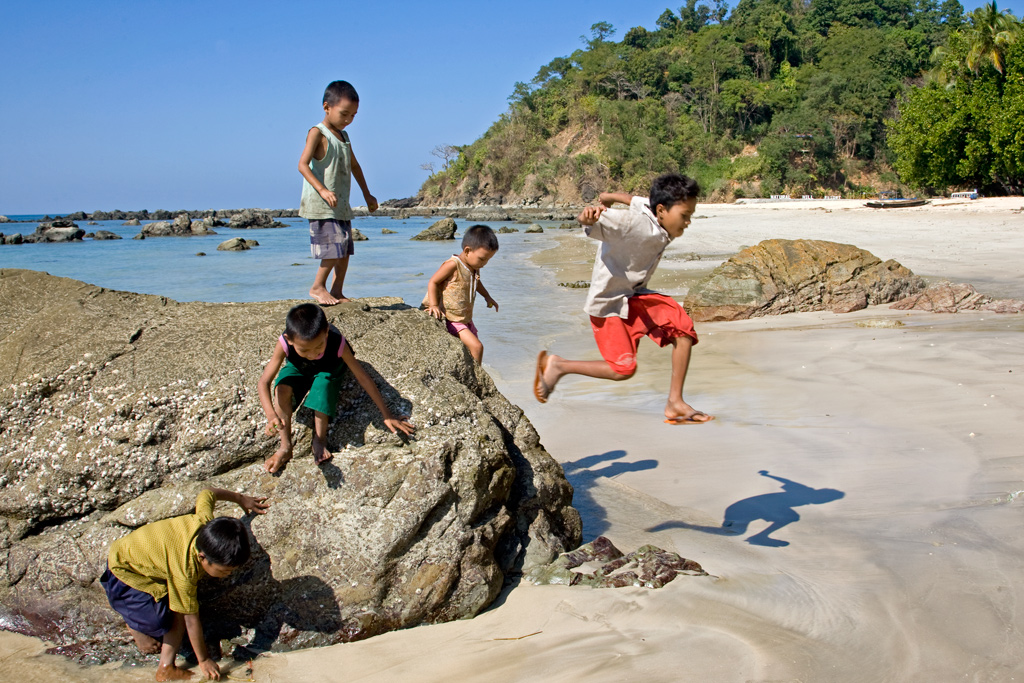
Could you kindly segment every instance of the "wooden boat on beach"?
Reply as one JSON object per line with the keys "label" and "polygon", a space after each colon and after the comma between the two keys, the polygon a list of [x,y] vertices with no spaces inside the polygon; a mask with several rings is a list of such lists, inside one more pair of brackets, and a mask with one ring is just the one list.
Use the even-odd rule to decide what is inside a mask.
{"label": "wooden boat on beach", "polygon": [[902,198],[898,199],[879,199],[868,202],[864,205],[870,208],[878,208],[882,209],[893,208],[906,208],[927,205],[931,200],[919,198]]}

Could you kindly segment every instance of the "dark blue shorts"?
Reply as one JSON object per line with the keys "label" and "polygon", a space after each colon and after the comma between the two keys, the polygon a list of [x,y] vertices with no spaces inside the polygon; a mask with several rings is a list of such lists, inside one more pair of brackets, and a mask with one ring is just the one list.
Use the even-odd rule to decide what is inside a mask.
{"label": "dark blue shorts", "polygon": [[131,587],[121,581],[107,568],[100,580],[105,590],[111,607],[122,616],[130,628],[160,640],[173,627],[174,613],[169,609],[167,596],[157,602],[152,595]]}

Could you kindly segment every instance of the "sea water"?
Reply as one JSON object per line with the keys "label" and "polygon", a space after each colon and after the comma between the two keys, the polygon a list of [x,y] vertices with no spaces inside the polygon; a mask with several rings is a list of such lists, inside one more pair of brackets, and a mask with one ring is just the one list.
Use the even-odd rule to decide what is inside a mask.
{"label": "sea water", "polygon": [[[123,226],[121,221],[99,221],[97,225],[78,224],[87,231],[108,230],[124,239],[0,246],[0,267],[36,270],[112,289],[165,296],[178,301],[241,302],[306,299],[319,261],[310,256],[307,220],[284,217],[285,228],[247,229],[216,228],[216,235],[130,239],[139,233],[140,226]],[[512,233],[499,235],[500,250],[481,273],[481,279],[500,307],[497,313],[478,297],[473,315],[485,348],[485,366],[498,379],[521,374],[537,351],[586,322],[581,309],[585,292],[557,287],[553,273],[535,266],[529,256],[557,244],[551,229],[555,223],[540,223],[548,232],[541,234]],[[369,240],[356,242],[345,279],[344,293],[351,298],[397,296],[415,308],[422,302],[429,278],[448,257],[459,251],[460,241],[414,241],[410,239],[439,218],[356,217],[353,223]],[[260,245],[244,252],[217,251],[217,245],[235,236],[257,241]],[[0,231],[29,233],[35,229],[35,223],[11,223],[0,226]],[[505,225],[522,230],[527,226],[494,222],[487,224],[496,230]],[[458,221],[459,234],[472,222]],[[397,234],[381,234],[384,227]]]}

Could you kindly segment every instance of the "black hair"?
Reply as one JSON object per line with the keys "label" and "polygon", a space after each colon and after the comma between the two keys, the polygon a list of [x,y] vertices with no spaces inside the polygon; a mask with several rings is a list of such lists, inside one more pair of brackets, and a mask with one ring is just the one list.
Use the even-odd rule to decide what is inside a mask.
{"label": "black hair", "polygon": [[498,240],[494,231],[489,226],[477,224],[472,226],[465,231],[462,241],[462,248],[474,250],[481,248],[496,252],[499,248]]}
{"label": "black hair", "polygon": [[285,333],[289,338],[310,341],[316,338],[330,327],[325,312],[315,303],[304,303],[294,307],[287,313]]}
{"label": "black hair", "polygon": [[677,173],[667,173],[656,178],[652,183],[649,195],[649,203],[652,211],[656,211],[658,205],[664,206],[666,210],[671,209],[676,204],[697,198],[700,192],[700,188],[696,180]]}
{"label": "black hair", "polygon": [[250,544],[248,532],[245,526],[239,519],[228,517],[218,517],[203,525],[198,532],[196,539],[196,547],[205,557],[208,562],[222,566],[236,568],[246,563],[250,556]]}
{"label": "black hair", "polygon": [[346,81],[339,80],[331,82],[325,90],[323,97],[323,104],[333,106],[342,99],[346,99],[354,103],[359,103],[359,97],[354,87]]}

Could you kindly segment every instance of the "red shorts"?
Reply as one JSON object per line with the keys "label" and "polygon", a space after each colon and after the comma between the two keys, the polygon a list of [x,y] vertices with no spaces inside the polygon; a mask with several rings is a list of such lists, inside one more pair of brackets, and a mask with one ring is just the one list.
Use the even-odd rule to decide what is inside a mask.
{"label": "red shorts", "polygon": [[661,347],[671,344],[677,337],[686,336],[692,339],[693,345],[698,342],[692,320],[679,303],[665,295],[654,293],[633,295],[628,300],[628,319],[624,320],[617,316],[603,318],[591,316],[591,322],[596,342],[603,358],[616,373],[630,375],[636,370],[636,351],[639,340],[646,335]]}

